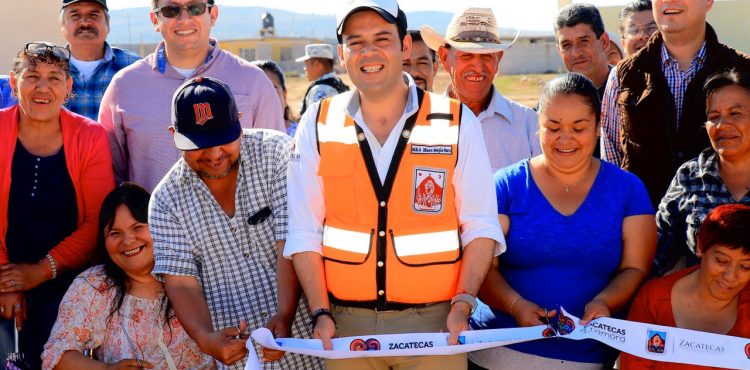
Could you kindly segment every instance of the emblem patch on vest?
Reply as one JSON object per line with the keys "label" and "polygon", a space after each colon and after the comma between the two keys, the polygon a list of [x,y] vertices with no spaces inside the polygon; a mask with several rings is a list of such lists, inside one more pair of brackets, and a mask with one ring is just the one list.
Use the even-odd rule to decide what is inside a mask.
{"label": "emblem patch on vest", "polygon": [[444,191],[447,171],[434,169],[416,168],[415,170],[413,184],[413,207],[415,211],[423,213],[437,213],[442,212],[444,200]]}
{"label": "emblem patch on vest", "polygon": [[419,145],[411,144],[411,154],[439,154],[452,155],[453,153],[451,145]]}

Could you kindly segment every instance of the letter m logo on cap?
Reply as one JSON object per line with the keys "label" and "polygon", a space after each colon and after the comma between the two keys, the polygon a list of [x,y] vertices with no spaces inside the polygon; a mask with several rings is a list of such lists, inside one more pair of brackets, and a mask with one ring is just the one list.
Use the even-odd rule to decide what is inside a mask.
{"label": "letter m logo on cap", "polygon": [[208,120],[213,119],[210,103],[198,103],[193,105],[195,114],[196,124],[201,126],[207,122]]}

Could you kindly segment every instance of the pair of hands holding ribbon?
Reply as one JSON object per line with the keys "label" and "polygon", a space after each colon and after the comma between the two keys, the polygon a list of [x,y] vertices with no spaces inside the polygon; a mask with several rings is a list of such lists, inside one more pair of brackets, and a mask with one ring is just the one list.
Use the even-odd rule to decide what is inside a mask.
{"label": "pair of hands holding ribbon", "polygon": [[[515,319],[519,327],[524,327],[540,325],[548,325],[550,319],[554,318],[558,313],[556,309],[548,310],[539,306],[535,303],[525,299],[519,296],[517,300],[512,304],[508,313]],[[581,325],[586,325],[590,321],[597,318],[611,316],[610,311],[605,302],[600,299],[596,298],[586,304],[583,315],[580,321]]]}

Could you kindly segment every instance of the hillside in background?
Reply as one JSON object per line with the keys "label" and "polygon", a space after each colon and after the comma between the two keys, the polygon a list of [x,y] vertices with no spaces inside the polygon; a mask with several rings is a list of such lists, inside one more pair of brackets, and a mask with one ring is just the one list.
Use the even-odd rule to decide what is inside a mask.
{"label": "hillside in background", "polygon": [[[266,12],[270,12],[274,18],[276,32],[276,36],[285,37],[295,37],[299,36],[335,40],[335,15],[316,15],[296,13],[282,10],[254,7],[243,7],[221,6],[217,23],[212,32],[212,36],[222,40],[253,38],[259,37],[259,30],[261,26],[261,15]],[[156,33],[149,19],[149,7],[111,10],[111,29],[108,41],[114,44],[125,44],[154,43],[161,40],[160,34]],[[417,28],[422,25],[427,24],[432,26],[443,34],[453,14],[447,12],[427,11],[407,13],[410,28]],[[506,33],[514,33],[511,29]],[[525,31],[523,35],[530,35]]]}

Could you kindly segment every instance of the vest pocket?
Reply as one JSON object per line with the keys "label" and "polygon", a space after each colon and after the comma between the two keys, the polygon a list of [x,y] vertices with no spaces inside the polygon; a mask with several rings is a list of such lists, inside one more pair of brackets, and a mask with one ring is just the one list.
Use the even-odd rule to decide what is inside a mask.
{"label": "vest pocket", "polygon": [[400,235],[394,235],[393,231],[389,230],[392,244],[398,261],[407,266],[414,267],[418,267],[442,264],[452,264],[457,262],[461,259],[462,253],[462,249],[459,238],[458,232],[454,230],[427,233]]}
{"label": "vest pocket", "polygon": [[369,257],[374,233],[373,229],[369,233],[365,233],[337,228],[325,225],[323,233],[323,255],[324,259],[334,262],[356,265],[365,263]]}

